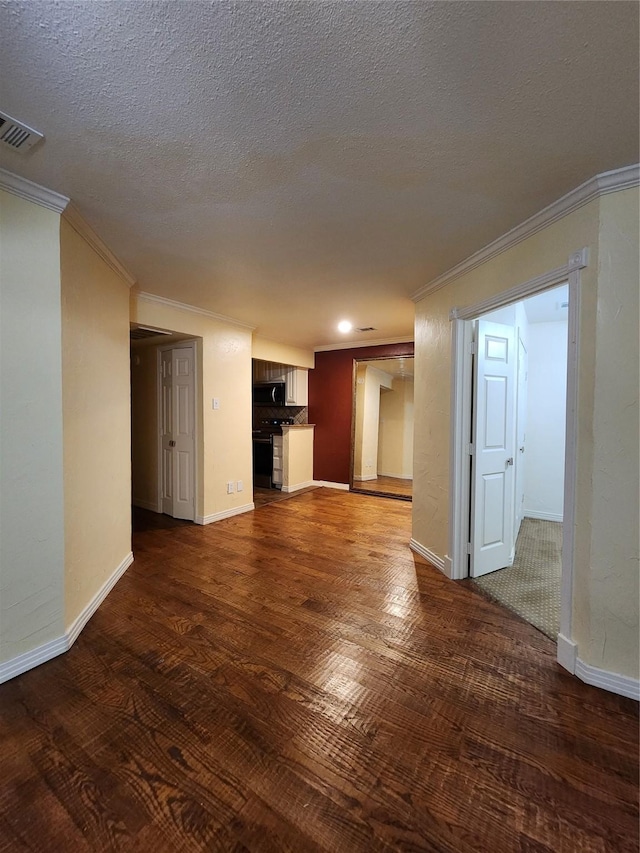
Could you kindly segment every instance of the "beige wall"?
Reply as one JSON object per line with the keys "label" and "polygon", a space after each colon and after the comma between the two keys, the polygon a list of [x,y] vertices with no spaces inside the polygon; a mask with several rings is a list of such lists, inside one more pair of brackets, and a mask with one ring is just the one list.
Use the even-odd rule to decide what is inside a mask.
{"label": "beige wall", "polygon": [[61,344],[59,214],[0,190],[0,408],[3,414],[0,450],[0,664],[61,636],[64,629],[64,551],[61,376],[60,348]]}
{"label": "beige wall", "polygon": [[64,452],[65,562],[65,627],[69,627],[131,551],[130,466],[129,287],[63,218],[60,229],[62,297],[62,384]]}
{"label": "beige wall", "polygon": [[639,393],[639,361],[638,328],[639,312],[638,189],[606,195],[600,201],[599,275],[596,323],[596,355],[593,424],[593,445],[591,525],[590,628],[581,634],[580,656],[600,667],[638,677],[638,647],[640,635],[638,619],[639,586],[638,551],[638,525],[640,510],[638,497],[639,447],[638,397]]}
{"label": "beige wall", "polygon": [[[201,378],[197,416],[199,427],[197,516],[204,519],[215,514],[232,510],[252,503],[251,383],[252,346],[251,333],[244,328],[198,314],[140,299],[133,293],[131,301],[131,320],[152,327],[172,330],[199,339],[196,351],[196,360]],[[227,482],[243,480],[244,490],[228,495],[226,489]],[[212,402],[213,397],[220,399],[220,408],[213,411]]]}
{"label": "beige wall", "polygon": [[314,352],[311,350],[307,350],[283,344],[254,335],[252,343],[252,358],[282,364],[306,368],[314,368]]}
{"label": "beige wall", "polygon": [[[637,190],[628,190],[593,201],[421,300],[416,306],[415,421],[413,538],[442,557],[448,552],[448,532],[451,334],[450,308],[465,307],[567,263],[570,254],[584,246],[590,247],[589,266],[582,271],[579,374],[575,566],[573,600],[573,637],[581,660],[627,676],[639,677],[637,567],[631,556],[637,549],[637,518],[625,528],[614,520],[620,512],[627,519],[626,507],[637,507],[638,436],[633,437],[633,406],[637,404],[637,373],[621,378],[620,367],[636,372],[638,360]],[[620,445],[625,448],[625,464],[612,458]],[[617,483],[614,494],[599,493],[599,489]]]}
{"label": "beige wall", "polygon": [[378,453],[378,474],[408,479],[412,479],[413,458],[413,379],[394,377],[392,389],[380,394],[380,415]]}

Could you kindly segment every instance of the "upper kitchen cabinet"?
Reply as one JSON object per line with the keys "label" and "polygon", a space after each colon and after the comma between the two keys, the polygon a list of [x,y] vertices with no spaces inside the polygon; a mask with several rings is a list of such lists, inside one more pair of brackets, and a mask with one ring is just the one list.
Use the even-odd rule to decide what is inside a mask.
{"label": "upper kitchen cabinet", "polygon": [[292,406],[308,406],[308,370],[301,368],[292,367],[287,369],[285,377],[286,391],[286,404]]}
{"label": "upper kitchen cabinet", "polygon": [[286,406],[308,406],[308,369],[300,368],[266,361],[254,360],[253,365],[253,376],[254,382],[284,382],[286,387]]}

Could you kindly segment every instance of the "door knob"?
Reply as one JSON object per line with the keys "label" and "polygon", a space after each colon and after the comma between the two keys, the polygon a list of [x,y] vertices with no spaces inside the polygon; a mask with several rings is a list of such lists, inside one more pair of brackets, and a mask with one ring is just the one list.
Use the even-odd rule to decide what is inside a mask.
{"label": "door knob", "polygon": [[169,442],[169,446],[171,447],[175,447],[176,445],[176,441],[174,440],[170,440]]}
{"label": "door knob", "polygon": [[525,452],[525,448],[526,447],[522,446],[519,449],[520,454]]}
{"label": "door knob", "polygon": [[511,466],[514,464],[514,460],[513,457],[511,457],[506,460],[506,465],[505,467]]}

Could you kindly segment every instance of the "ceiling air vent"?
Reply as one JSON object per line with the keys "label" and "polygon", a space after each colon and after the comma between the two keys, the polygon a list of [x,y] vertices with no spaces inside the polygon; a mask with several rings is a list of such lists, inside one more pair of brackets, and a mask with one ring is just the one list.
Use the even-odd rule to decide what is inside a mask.
{"label": "ceiling air vent", "polygon": [[22,153],[27,151],[43,138],[43,134],[14,119],[8,115],[0,111],[0,143],[5,146]]}
{"label": "ceiling air vent", "polygon": [[362,328],[357,328],[356,331],[361,332],[368,332],[377,330],[373,327],[360,327]]}
{"label": "ceiling air vent", "polygon": [[139,326],[135,328],[130,329],[130,340],[139,340],[159,336],[171,335],[170,331],[161,330],[148,327]]}

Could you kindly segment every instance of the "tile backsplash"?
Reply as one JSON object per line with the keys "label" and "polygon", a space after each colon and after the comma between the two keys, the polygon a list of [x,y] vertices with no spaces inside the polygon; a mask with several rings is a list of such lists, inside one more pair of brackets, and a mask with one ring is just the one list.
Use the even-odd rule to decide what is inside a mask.
{"label": "tile backsplash", "polygon": [[286,407],[274,407],[260,406],[253,409],[253,428],[259,428],[263,420],[276,419],[293,418],[295,424],[308,424],[308,407],[296,407],[292,406]]}

